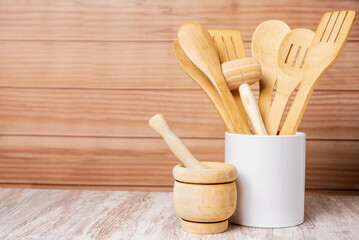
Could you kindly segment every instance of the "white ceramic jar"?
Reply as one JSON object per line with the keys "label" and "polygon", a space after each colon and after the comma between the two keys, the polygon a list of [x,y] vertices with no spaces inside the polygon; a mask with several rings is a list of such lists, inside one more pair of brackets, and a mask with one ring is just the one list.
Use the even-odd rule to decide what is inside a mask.
{"label": "white ceramic jar", "polygon": [[225,162],[234,165],[237,169],[237,207],[233,215],[230,219],[230,222],[246,226],[271,228],[282,227],[288,227],[298,225],[302,223],[304,218],[305,176],[305,152],[306,136],[303,132],[295,135],[281,136],[270,136],[248,135],[225,133]]}

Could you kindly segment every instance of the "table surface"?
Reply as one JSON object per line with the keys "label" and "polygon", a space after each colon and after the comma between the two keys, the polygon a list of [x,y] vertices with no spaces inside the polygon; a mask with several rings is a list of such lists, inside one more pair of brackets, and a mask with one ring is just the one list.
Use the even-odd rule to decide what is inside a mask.
{"label": "table surface", "polygon": [[341,195],[333,193],[306,193],[305,206],[305,223],[299,226],[288,228],[270,229],[245,227],[230,224],[228,230],[224,233],[213,235],[199,235],[187,233],[181,230],[180,221],[173,208],[172,193],[156,192],[97,191],[85,190],[9,189],[0,189],[0,239],[142,239],[172,239],[286,239],[358,239],[359,233],[359,197],[356,193]]}

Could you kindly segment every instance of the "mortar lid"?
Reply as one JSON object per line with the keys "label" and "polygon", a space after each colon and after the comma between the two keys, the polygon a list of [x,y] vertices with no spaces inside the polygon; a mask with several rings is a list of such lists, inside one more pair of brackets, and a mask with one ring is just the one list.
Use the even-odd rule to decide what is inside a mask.
{"label": "mortar lid", "polygon": [[237,169],[233,165],[221,162],[200,162],[207,168],[203,169],[199,169],[185,168],[182,163],[177,165],[173,169],[173,175],[176,180],[181,182],[192,183],[207,184],[211,184],[231,182],[235,180],[237,176]]}

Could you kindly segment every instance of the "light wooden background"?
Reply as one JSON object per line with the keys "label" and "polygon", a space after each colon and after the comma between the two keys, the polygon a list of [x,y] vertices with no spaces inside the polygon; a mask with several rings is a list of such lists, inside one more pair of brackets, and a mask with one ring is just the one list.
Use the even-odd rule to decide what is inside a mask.
{"label": "light wooden background", "polygon": [[[268,1],[260,0],[224,1],[192,0],[173,1],[157,0],[146,1],[140,0],[0,0],[0,186],[15,187],[109,189],[144,190],[170,190],[172,185],[172,168],[177,162],[162,139],[148,127],[148,120],[154,113],[164,113],[174,132],[180,136],[199,160],[223,161],[224,143],[223,137],[225,129],[214,108],[204,94],[187,76],[178,65],[172,53],[172,45],[180,25],[188,21],[196,21],[210,28],[231,28],[241,30],[248,56],[250,53],[250,40],[255,27],[264,20],[277,19],[286,21],[291,28],[305,27],[314,31],[324,11],[349,9],[359,11],[359,1],[337,0]],[[308,136],[307,151],[306,188],[311,189],[332,189],[359,190],[359,28],[357,19],[344,51],[334,66],[322,79],[313,95],[300,128]]]}

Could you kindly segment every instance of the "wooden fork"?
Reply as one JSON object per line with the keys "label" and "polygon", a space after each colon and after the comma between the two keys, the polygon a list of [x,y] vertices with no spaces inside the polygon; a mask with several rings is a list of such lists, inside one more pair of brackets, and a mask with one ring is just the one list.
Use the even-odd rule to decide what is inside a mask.
{"label": "wooden fork", "polygon": [[[208,31],[211,35],[217,49],[220,61],[221,64],[228,61],[231,61],[236,59],[245,58],[245,51],[240,31],[236,30],[225,30],[213,29]],[[237,104],[241,117],[246,129],[250,129],[248,120],[247,115],[241,100],[238,89],[230,90]]]}
{"label": "wooden fork", "polygon": [[328,70],[338,57],[343,48],[353,24],[356,15],[356,11],[338,11],[334,12],[328,12],[324,14],[319,24],[306,56],[303,68],[303,75],[301,84],[282,128],[280,135],[292,135],[296,133],[300,123],[309,100],[317,83],[324,73]]}

